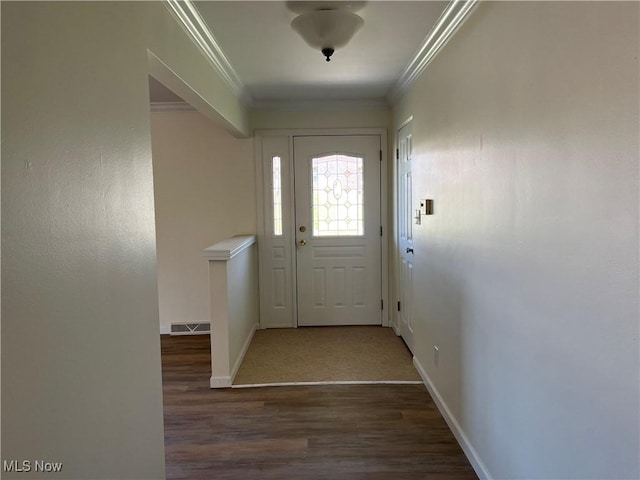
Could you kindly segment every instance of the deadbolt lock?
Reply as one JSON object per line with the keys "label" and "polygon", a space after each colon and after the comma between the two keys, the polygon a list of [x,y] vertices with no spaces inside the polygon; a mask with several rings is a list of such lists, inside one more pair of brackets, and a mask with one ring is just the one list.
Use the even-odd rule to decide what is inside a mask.
{"label": "deadbolt lock", "polygon": [[304,232],[306,231],[306,227],[304,226],[300,226],[299,229],[300,232]]}

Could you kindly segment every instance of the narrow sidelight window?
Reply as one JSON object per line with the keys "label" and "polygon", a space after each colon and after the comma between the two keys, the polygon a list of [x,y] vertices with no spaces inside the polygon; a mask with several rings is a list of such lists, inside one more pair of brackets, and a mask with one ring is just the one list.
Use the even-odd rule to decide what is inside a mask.
{"label": "narrow sidelight window", "polygon": [[273,234],[280,237],[283,233],[282,216],[282,186],[281,163],[281,158],[278,156],[272,156],[272,165],[273,207]]}

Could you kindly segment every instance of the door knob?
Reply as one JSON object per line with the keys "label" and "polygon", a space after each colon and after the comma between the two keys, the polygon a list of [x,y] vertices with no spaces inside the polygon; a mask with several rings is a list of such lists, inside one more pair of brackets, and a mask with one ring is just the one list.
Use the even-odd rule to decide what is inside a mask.
{"label": "door knob", "polygon": [[414,251],[413,248],[407,247],[405,251],[407,252],[405,253],[412,253],[413,255]]}
{"label": "door knob", "polygon": [[299,243],[302,247],[303,246],[307,244],[307,241],[304,239],[303,239],[299,241]]}

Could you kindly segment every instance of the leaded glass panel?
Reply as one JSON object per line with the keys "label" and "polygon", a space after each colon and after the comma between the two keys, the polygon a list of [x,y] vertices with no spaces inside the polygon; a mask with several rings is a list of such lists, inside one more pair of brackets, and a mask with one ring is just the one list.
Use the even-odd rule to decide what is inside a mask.
{"label": "leaded glass panel", "polygon": [[312,159],[312,194],[313,236],[361,236],[364,232],[363,197],[363,159],[343,154],[335,154]]}
{"label": "leaded glass panel", "polygon": [[282,221],[282,203],[281,158],[275,155],[272,159],[272,164],[273,208],[273,234],[280,237],[283,233],[282,228],[283,228]]}

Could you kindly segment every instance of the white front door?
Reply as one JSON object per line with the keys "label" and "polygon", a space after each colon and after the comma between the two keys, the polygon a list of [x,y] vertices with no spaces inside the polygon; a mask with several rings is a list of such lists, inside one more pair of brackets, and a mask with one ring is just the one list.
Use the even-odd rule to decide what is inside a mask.
{"label": "white front door", "polygon": [[298,326],[382,324],[381,253],[381,204],[380,200],[381,162],[381,140],[379,135],[357,135],[353,136],[296,136],[293,141],[294,163],[296,271],[297,295],[297,322]]}
{"label": "white front door", "polygon": [[402,337],[409,348],[413,353],[413,338],[412,303],[413,281],[414,247],[412,231],[414,222],[412,180],[412,135],[411,124],[407,124],[398,132],[397,171],[398,184],[397,188],[398,196],[397,200],[398,238],[399,283],[398,288],[400,300],[399,309],[399,330]]}

